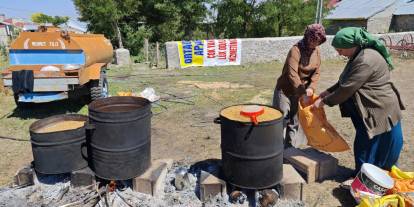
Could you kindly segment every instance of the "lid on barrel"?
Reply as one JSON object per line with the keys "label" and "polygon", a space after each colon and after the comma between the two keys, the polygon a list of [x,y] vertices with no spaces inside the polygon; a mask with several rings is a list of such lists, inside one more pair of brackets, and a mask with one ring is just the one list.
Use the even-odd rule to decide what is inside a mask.
{"label": "lid on barrel", "polygon": [[222,110],[220,113],[221,116],[226,118],[230,120],[242,122],[252,122],[251,116],[255,116],[258,123],[263,122],[276,120],[282,117],[282,113],[276,109],[267,106],[259,105],[254,105],[248,104],[250,105],[237,105],[228,107]]}

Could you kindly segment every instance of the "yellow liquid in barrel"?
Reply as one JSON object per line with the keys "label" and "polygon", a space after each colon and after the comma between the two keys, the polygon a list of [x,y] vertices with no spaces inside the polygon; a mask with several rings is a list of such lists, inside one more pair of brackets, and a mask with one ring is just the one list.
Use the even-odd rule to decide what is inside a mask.
{"label": "yellow liquid in barrel", "polygon": [[[240,112],[242,109],[244,105],[240,105],[236,106],[232,106],[224,109],[220,112],[220,115],[226,118],[234,121],[245,122],[251,122],[251,121],[250,117],[247,117],[240,114]],[[263,114],[258,116],[256,120],[260,123],[261,122],[270,121],[278,119],[282,117],[282,113],[279,111],[273,108],[265,106],[263,106],[264,110]]]}
{"label": "yellow liquid in barrel", "polygon": [[38,133],[46,133],[62,131],[76,129],[83,127],[85,123],[85,121],[60,121],[43,127],[36,131]]}

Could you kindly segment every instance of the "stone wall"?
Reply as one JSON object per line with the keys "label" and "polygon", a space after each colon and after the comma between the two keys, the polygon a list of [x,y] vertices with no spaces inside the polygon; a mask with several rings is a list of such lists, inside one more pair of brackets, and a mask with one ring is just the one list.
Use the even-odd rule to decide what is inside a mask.
{"label": "stone wall", "polygon": [[[283,37],[261,38],[251,38],[241,39],[242,50],[241,53],[241,65],[258,63],[265,62],[275,61],[284,62],[285,59],[292,45],[299,41],[303,36],[294,36],[292,37]],[[177,44],[176,42],[166,42],[167,66],[169,68],[180,68],[179,58]],[[329,35],[326,42],[321,46],[321,55],[323,60],[330,59],[335,59],[339,57],[336,51],[330,44],[332,42],[333,36]],[[395,43],[402,39],[404,35],[410,33],[414,36],[414,32],[404,32],[402,33],[391,33],[387,34],[391,39],[393,43]],[[374,35],[380,37],[383,35]]]}

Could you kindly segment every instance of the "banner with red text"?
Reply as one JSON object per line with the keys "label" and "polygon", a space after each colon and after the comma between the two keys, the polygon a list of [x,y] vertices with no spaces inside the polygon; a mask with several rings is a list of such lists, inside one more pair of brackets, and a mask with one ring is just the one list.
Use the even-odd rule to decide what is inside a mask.
{"label": "banner with red text", "polygon": [[236,65],[240,65],[241,59],[241,39],[214,39],[212,40],[181,41],[177,42],[178,46],[180,62],[181,68],[184,68],[194,66],[215,66]]}

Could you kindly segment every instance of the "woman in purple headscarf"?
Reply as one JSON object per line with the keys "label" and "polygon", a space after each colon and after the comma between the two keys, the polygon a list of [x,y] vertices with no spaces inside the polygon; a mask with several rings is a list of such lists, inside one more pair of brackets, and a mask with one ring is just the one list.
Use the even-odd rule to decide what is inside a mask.
{"label": "woman in purple headscarf", "polygon": [[284,115],[285,123],[284,121],[285,132],[284,137],[285,143],[285,147],[291,146],[291,140],[296,138],[296,136],[305,136],[301,133],[299,133],[299,125],[297,115],[299,98],[304,95],[307,96],[312,96],[316,89],[316,86],[319,79],[321,59],[319,46],[326,41],[325,29],[322,25],[318,24],[307,25],[303,38],[291,48],[286,58],[282,73],[278,79],[274,93],[273,102],[273,106],[280,109]]}

